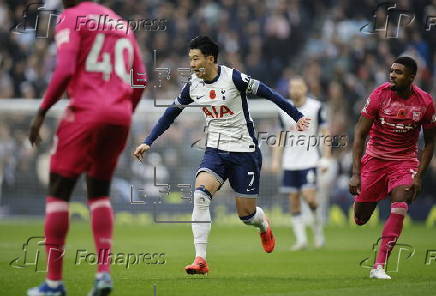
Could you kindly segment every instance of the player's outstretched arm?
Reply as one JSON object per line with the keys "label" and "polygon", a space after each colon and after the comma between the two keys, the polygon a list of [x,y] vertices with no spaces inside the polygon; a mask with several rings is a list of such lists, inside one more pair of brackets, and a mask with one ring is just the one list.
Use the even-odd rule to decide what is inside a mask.
{"label": "player's outstretched arm", "polygon": [[143,143],[149,146],[151,146],[156,139],[160,136],[167,130],[182,111],[183,109],[184,108],[180,107],[173,103],[173,105],[172,105],[165,110],[164,114],[160,117],[158,121],[155,125],[150,133],[146,138]]}
{"label": "player's outstretched arm", "polygon": [[266,85],[264,83],[257,80],[253,79],[246,75],[241,73],[234,69],[233,72],[233,81],[238,89],[240,91],[250,93],[269,100],[273,102],[289,115],[290,117],[294,119],[297,124],[296,126],[297,130],[301,131],[305,130],[309,127],[311,119],[306,117],[300,112],[287,100],[282,96]]}
{"label": "player's outstretched arm", "polygon": [[299,131],[303,131],[309,128],[311,118],[306,117],[294,106],[287,100],[281,95],[266,85],[262,82],[259,82],[259,85],[257,89],[256,95],[264,98],[269,100],[273,102],[289,115],[292,118],[296,121],[296,129]]}
{"label": "player's outstretched arm", "polygon": [[144,152],[148,151],[155,140],[160,136],[168,129],[184,108],[183,106],[191,104],[193,101],[190,97],[189,93],[190,83],[187,83],[183,88],[180,95],[176,99],[172,105],[165,110],[164,114],[160,117],[158,121],[144,141],[144,142],[135,149],[134,156],[141,160]]}
{"label": "player's outstretched arm", "polygon": [[138,146],[135,150],[133,154],[138,160],[142,161],[144,153],[149,150],[153,142],[161,135],[167,130],[177,117],[182,111],[182,108],[178,107],[174,104],[172,106],[168,107],[157,123],[153,128],[150,134],[146,138],[143,143]]}
{"label": "player's outstretched arm", "polygon": [[374,120],[363,116],[360,116],[359,120],[355,127],[353,147],[352,151],[353,157],[352,176],[349,183],[349,190],[352,195],[356,195],[360,194],[361,176],[360,177],[361,163],[361,159],[363,154],[365,142],[370,129],[372,125]]}

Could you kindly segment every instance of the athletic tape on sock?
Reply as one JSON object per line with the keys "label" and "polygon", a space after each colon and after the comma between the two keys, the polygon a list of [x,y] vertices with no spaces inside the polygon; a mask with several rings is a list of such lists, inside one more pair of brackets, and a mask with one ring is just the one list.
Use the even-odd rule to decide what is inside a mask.
{"label": "athletic tape on sock", "polygon": [[204,185],[200,185],[199,187],[195,188],[196,192],[197,190],[202,192],[206,194],[209,198],[211,200],[213,196],[212,196],[211,192],[206,189]]}
{"label": "athletic tape on sock", "polygon": [[250,221],[251,220],[252,220],[256,213],[256,209],[253,213],[246,216],[239,217],[241,221],[242,220],[245,223],[249,223]]}

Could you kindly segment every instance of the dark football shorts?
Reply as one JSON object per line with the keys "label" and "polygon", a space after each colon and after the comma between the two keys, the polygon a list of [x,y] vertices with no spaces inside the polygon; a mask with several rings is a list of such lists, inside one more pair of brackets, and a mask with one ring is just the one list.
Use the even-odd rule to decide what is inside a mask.
{"label": "dark football shorts", "polygon": [[229,152],[214,148],[207,147],[204,156],[196,175],[197,175],[201,172],[207,172],[215,176],[215,177],[221,185],[228,179],[231,187],[239,196],[256,198],[259,193],[259,184],[262,161],[262,156],[258,147],[254,152]]}

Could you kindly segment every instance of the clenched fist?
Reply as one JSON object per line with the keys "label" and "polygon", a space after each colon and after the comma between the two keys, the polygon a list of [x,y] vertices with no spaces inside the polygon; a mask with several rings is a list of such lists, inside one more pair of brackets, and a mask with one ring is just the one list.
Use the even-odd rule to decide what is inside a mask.
{"label": "clenched fist", "polygon": [[140,145],[135,149],[135,150],[133,154],[139,161],[142,161],[143,157],[143,154],[149,150],[150,148],[150,146],[144,143]]}

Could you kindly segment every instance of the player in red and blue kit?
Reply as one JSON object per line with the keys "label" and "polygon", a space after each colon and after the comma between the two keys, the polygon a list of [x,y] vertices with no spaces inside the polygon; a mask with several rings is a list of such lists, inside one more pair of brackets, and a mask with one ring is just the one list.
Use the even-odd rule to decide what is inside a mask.
{"label": "player in red and blue kit", "polygon": [[[62,259],[64,252],[63,248],[69,225],[69,200],[76,182],[81,173],[86,173],[88,203],[90,210],[93,235],[99,260],[98,271],[94,287],[89,295],[108,295],[112,287],[112,281],[109,273],[110,269],[109,255],[112,243],[113,215],[109,195],[111,179],[119,156],[125,146],[133,113],[139,101],[145,85],[146,78],[139,48],[132,31],[126,30],[128,24],[111,10],[96,3],[71,0],[64,0],[65,11],[59,16],[55,37],[57,48],[57,65],[38,112],[32,123],[29,139],[32,145],[40,143],[39,130],[50,107],[55,104],[66,89],[70,102],[57,130],[54,152],[51,157],[49,193],[46,198],[45,237],[48,270],[45,282],[41,286],[29,289],[28,295],[66,295],[62,280]],[[101,19],[109,23],[95,25]],[[131,82],[142,87],[132,89]],[[118,20],[115,27],[113,20]]]}
{"label": "player in red and blue kit", "polygon": [[[378,202],[390,194],[391,199],[391,211],[390,215],[385,223],[375,264],[370,273],[370,278],[385,279],[391,279],[384,269],[389,256],[402,231],[404,218],[407,213],[409,204],[414,201],[422,186],[422,177],[433,156],[436,119],[434,103],[431,96],[413,84],[417,69],[416,61],[409,57],[398,57],[393,63],[390,69],[390,81],[383,84],[374,90],[367,100],[355,129],[355,135],[353,147],[353,174],[350,181],[350,192],[356,196],[354,205],[355,221],[357,225],[363,225],[369,220]],[[422,126],[425,145],[419,162],[417,158],[417,142]],[[362,158],[365,141],[369,132],[369,138],[365,154]]]}

